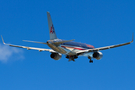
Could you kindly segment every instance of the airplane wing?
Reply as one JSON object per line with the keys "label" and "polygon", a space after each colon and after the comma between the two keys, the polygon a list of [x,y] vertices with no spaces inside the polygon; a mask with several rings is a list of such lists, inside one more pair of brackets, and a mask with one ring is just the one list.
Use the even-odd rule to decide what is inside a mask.
{"label": "airplane wing", "polygon": [[132,37],[132,41],[125,43],[114,45],[108,46],[97,48],[85,50],[77,52],[78,55],[89,52],[97,51],[104,50],[108,49],[122,46],[130,44],[133,42],[133,35]]}
{"label": "airplane wing", "polygon": [[3,43],[3,44],[8,45],[12,47],[25,48],[28,50],[33,50],[44,51],[48,51],[52,53],[56,53],[57,52],[51,49],[38,48],[34,47],[21,46],[19,45],[7,44],[5,43],[3,37],[1,36]]}

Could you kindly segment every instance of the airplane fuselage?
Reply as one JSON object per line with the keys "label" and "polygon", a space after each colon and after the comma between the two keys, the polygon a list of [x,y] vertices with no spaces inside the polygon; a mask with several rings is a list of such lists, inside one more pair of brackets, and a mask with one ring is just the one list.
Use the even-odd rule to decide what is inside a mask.
{"label": "airplane fuselage", "polygon": [[61,39],[55,39],[53,40],[49,40],[47,41],[47,45],[52,49],[58,52],[59,53],[61,53],[67,55],[72,55],[70,56],[78,54],[76,52],[89,49],[94,49],[94,46],[84,43],[76,42],[71,41],[73,42],[66,42],[58,45],[53,43],[56,42],[65,41]]}

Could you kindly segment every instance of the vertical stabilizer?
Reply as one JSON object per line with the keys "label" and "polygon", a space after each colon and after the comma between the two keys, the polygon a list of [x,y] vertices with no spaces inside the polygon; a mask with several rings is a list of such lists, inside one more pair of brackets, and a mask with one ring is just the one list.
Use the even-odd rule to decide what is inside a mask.
{"label": "vertical stabilizer", "polygon": [[49,12],[47,12],[48,24],[50,37],[50,40],[57,39],[57,38],[54,27],[52,21],[51,17]]}

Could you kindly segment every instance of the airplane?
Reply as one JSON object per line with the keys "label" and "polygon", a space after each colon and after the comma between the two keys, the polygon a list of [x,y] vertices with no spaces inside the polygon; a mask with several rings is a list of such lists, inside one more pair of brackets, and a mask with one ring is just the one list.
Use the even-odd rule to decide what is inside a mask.
{"label": "airplane", "polygon": [[24,48],[28,50],[37,50],[41,52],[42,51],[49,51],[51,53],[50,57],[55,60],[57,60],[61,59],[62,55],[62,54],[66,56],[67,59],[70,59],[67,61],[75,61],[79,56],[83,56],[88,57],[90,63],[93,63],[93,60],[92,59],[100,60],[103,56],[102,52],[99,51],[108,49],[113,48],[114,48],[130,44],[133,42],[133,34],[132,37],[132,41],[120,44],[107,46],[103,47],[96,48],[93,46],[88,44],[76,42],[74,42],[74,39],[70,40],[65,40],[57,38],[55,30],[53,24],[50,13],[48,12],[47,11],[48,24],[49,30],[50,40],[49,40],[46,42],[31,41],[27,40],[22,40],[26,42],[36,43],[48,45],[51,49],[40,48],[32,47],[23,46],[19,45],[7,44],[5,43],[3,37],[1,36],[3,43],[3,44],[8,45],[12,47]]}

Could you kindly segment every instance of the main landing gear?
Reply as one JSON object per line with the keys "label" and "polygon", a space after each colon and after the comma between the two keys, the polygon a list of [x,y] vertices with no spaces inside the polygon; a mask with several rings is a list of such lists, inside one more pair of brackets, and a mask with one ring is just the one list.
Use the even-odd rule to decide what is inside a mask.
{"label": "main landing gear", "polygon": [[66,58],[70,59],[67,61],[71,62],[69,61],[74,61],[75,62],[74,58],[75,59],[79,57],[76,56],[66,56]]}
{"label": "main landing gear", "polygon": [[75,60],[70,58],[68,61],[70,62],[71,61],[75,62]]}
{"label": "main landing gear", "polygon": [[88,58],[89,59],[90,59],[89,63],[93,63],[93,61],[89,55]]}

